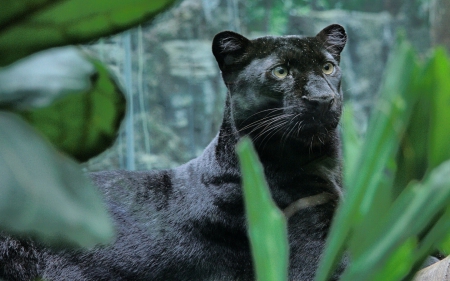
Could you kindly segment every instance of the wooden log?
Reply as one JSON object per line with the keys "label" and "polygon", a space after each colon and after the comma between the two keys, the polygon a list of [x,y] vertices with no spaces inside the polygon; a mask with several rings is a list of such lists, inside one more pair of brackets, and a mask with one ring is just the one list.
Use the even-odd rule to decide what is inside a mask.
{"label": "wooden log", "polygon": [[450,257],[448,257],[444,259],[427,267],[423,269],[418,272],[413,280],[414,281],[443,281],[450,280]]}

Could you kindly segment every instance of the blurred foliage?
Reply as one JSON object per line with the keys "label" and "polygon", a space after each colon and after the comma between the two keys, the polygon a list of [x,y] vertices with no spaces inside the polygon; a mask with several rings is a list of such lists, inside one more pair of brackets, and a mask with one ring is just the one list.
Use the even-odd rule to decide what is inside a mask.
{"label": "blurred foliage", "polygon": [[[328,245],[318,272],[317,280],[325,280],[346,247],[352,258],[352,264],[344,273],[342,280],[409,280],[427,256],[438,248],[443,248],[442,243],[449,240],[449,224],[443,218],[448,215],[448,202],[450,198],[450,161],[450,148],[447,144],[449,138],[450,124],[446,122],[450,104],[450,84],[447,79],[450,75],[450,60],[442,49],[437,49],[426,62],[419,61],[413,49],[405,42],[400,42],[390,59],[378,103],[373,113],[366,137],[359,152],[344,151],[345,167],[351,169],[345,172],[346,199],[338,210],[329,236]],[[350,129],[352,125],[343,115],[344,142],[355,138],[354,132]],[[397,270],[390,270],[395,266]]]}
{"label": "blurred foliage", "polygon": [[25,1],[9,1],[2,3],[2,9],[0,15],[0,60],[0,66],[6,65],[18,59],[40,50],[55,46],[84,43],[97,38],[125,30],[141,22],[147,21],[172,4],[175,0],[131,0],[127,1],[115,0],[98,0],[94,1],[80,0],[65,1],[51,0],[29,0]]}
{"label": "blurred foliage", "polygon": [[[429,254],[439,249],[447,253],[450,249],[450,177],[450,147],[448,143],[450,131],[450,81],[450,60],[443,49],[436,49],[425,62],[419,60],[413,48],[404,39],[399,39],[387,67],[377,104],[373,112],[366,137],[362,139],[355,130],[352,118],[351,106],[347,105],[342,119],[346,198],[339,207],[332,225],[324,254],[317,272],[316,281],[327,281],[345,251],[351,256],[351,262],[344,272],[340,280],[390,281],[411,280]],[[274,205],[264,195],[257,203],[249,201],[257,199],[253,192],[266,189],[261,171],[258,181],[247,171],[252,164],[242,161],[243,151],[251,148],[243,143],[239,149],[243,174],[246,207],[249,214]],[[256,224],[257,219],[248,215],[252,245],[269,237],[270,233],[283,231],[284,225],[276,223],[265,229],[266,237],[252,236],[251,224]],[[260,247],[266,247],[266,252],[260,252],[252,248],[258,273],[261,274],[265,257],[280,254],[275,252],[269,253],[271,241]],[[271,280],[284,280],[285,268],[278,266],[283,273]],[[252,193],[248,191],[251,181],[254,189]],[[283,236],[280,243],[287,243]],[[250,152],[245,153],[250,158]]]}
{"label": "blurred foliage", "polygon": [[288,257],[287,223],[283,213],[278,208],[271,198],[270,191],[265,180],[263,168],[259,161],[250,139],[244,138],[237,144],[237,152],[240,161],[243,179],[243,188],[249,234],[256,273],[257,280],[262,281],[282,281],[287,279]]}
{"label": "blurred foliage", "polygon": [[108,215],[96,190],[84,175],[77,163],[68,157],[58,152],[43,139],[21,118],[16,114],[0,111],[0,165],[1,185],[0,208],[2,215],[0,219],[1,229],[12,233],[29,233],[37,236],[46,243],[54,245],[63,242],[70,245],[93,246],[100,242],[104,242],[112,238],[114,231]]}
{"label": "blurred foliage", "polygon": [[125,110],[125,100],[120,89],[115,80],[104,66],[97,61],[84,55],[76,47],[65,47],[40,52],[3,69],[0,73],[0,101],[5,109],[13,110],[19,113],[51,142],[63,151],[81,161],[85,161],[101,152],[110,146],[114,140]]}
{"label": "blurred foliage", "polygon": [[[76,162],[64,153],[80,160],[86,160],[107,148],[115,138],[119,124],[124,114],[125,104],[123,93],[107,69],[99,62],[73,47],[65,47],[38,52],[51,47],[80,43],[124,30],[140,22],[150,19],[174,2],[170,0],[97,1],[77,0],[67,1],[45,0],[29,0],[25,1],[6,1],[0,11],[0,80],[0,174],[1,210],[0,230],[15,234],[32,235],[49,244],[85,246],[108,242],[114,235],[112,224],[101,199]],[[25,117],[39,132],[22,119],[19,114]],[[63,153],[55,149],[50,143],[61,149]]]}

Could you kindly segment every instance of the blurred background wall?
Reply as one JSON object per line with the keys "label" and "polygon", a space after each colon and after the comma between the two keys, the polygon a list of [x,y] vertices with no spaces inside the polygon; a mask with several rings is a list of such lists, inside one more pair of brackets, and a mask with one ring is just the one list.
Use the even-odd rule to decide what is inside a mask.
{"label": "blurred background wall", "polygon": [[407,38],[421,54],[426,54],[432,44],[446,43],[449,28],[442,28],[448,21],[449,1],[443,0],[430,1],[426,0],[283,0],[183,0],[153,22],[109,38],[104,38],[85,47],[109,65],[128,92],[131,106],[128,123],[124,122],[121,133],[113,147],[85,164],[87,170],[120,169],[130,168],[126,157],[136,169],[159,169],[177,166],[200,154],[217,132],[221,122],[226,90],[221,80],[219,70],[211,51],[211,41],[215,34],[223,30],[233,30],[251,38],[266,35],[277,35],[294,34],[312,36],[331,23],[339,23],[346,28],[349,40],[342,56],[343,88],[345,99],[353,109],[355,121],[360,132],[364,134],[371,107],[375,100],[389,54],[399,34]]}

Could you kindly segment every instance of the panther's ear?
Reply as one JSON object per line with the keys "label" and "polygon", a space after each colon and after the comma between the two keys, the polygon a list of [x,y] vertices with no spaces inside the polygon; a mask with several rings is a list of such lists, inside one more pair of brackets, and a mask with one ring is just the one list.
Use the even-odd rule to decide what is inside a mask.
{"label": "panther's ear", "polygon": [[325,28],[316,35],[316,36],[324,45],[327,51],[331,54],[339,61],[340,54],[344,48],[347,40],[347,35],[344,28],[340,25],[334,24]]}
{"label": "panther's ear", "polygon": [[216,59],[221,70],[223,71],[226,66],[231,65],[236,62],[236,59],[240,57],[245,51],[247,47],[251,44],[250,40],[243,36],[237,33],[230,31],[224,31],[219,33],[214,37],[212,47],[212,51]]}

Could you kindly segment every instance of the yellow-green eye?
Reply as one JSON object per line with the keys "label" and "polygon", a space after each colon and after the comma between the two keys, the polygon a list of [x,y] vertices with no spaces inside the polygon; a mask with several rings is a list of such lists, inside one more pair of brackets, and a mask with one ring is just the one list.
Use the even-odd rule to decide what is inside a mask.
{"label": "yellow-green eye", "polygon": [[282,66],[278,66],[272,70],[272,74],[278,78],[282,79],[286,77],[288,74],[288,69],[286,67]]}
{"label": "yellow-green eye", "polygon": [[324,74],[329,75],[333,73],[334,71],[334,65],[332,63],[328,62],[323,65],[322,70]]}

